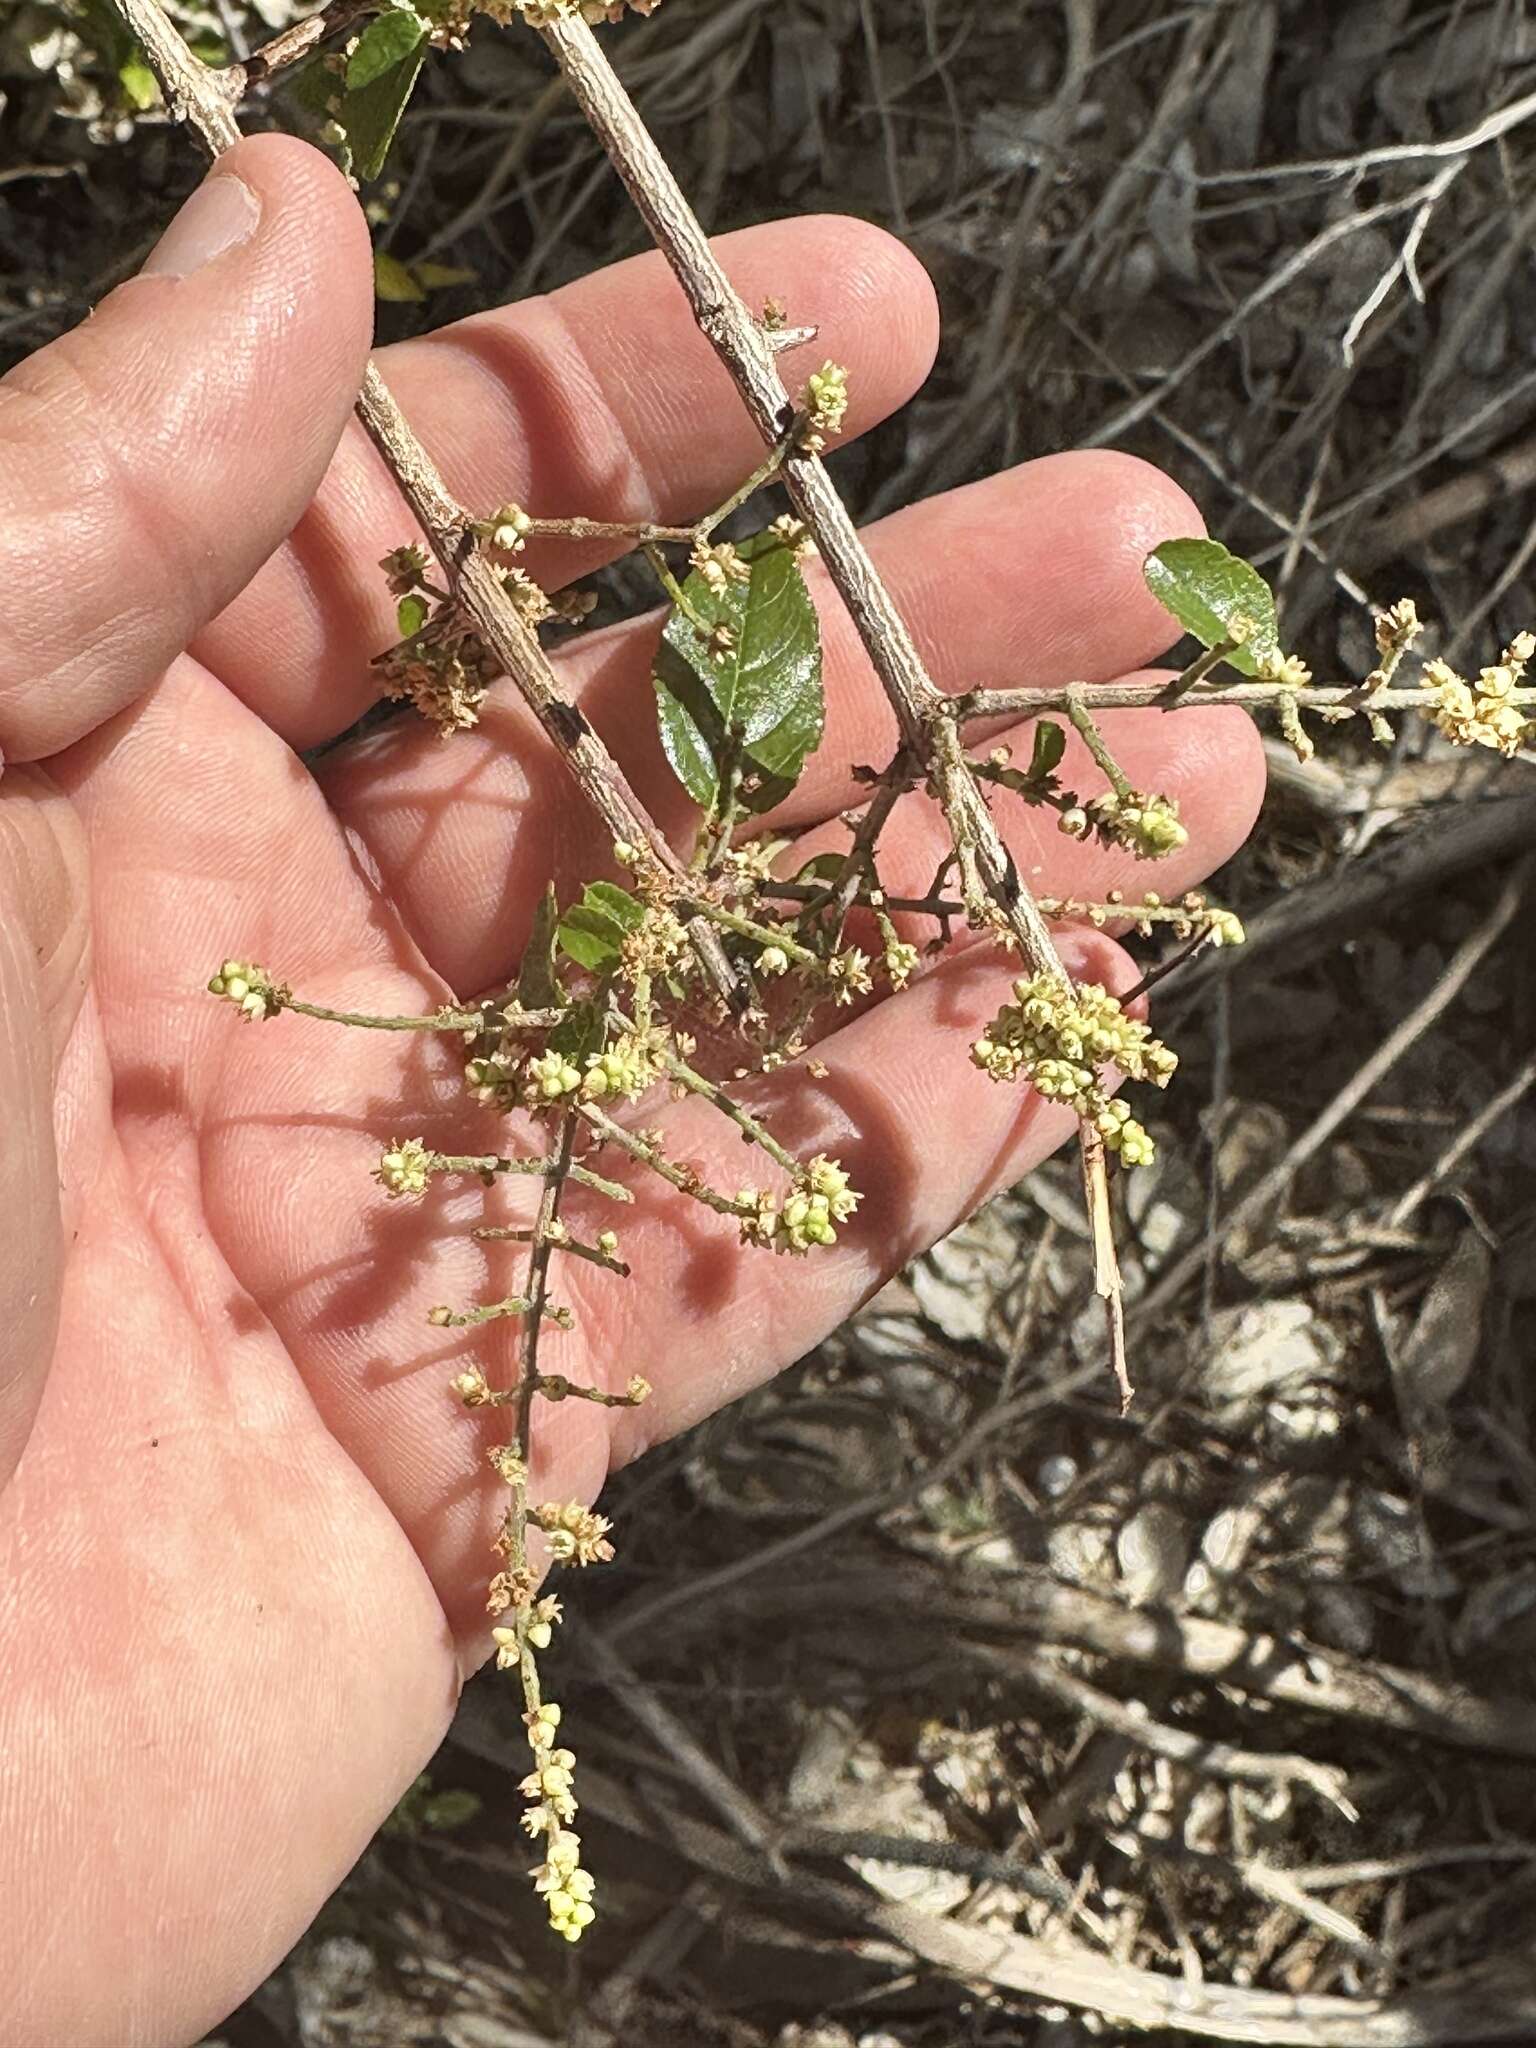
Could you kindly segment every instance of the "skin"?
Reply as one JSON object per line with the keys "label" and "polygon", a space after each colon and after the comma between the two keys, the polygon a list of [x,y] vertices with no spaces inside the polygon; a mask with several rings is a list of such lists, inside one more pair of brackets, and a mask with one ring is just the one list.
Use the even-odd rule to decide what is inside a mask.
{"label": "skin", "polygon": [[[186,275],[140,277],[0,385],[0,1154],[7,1199],[0,1282],[0,2037],[17,2048],[149,2048],[192,2041],[236,2004],[299,1935],[445,1732],[462,1678],[483,1657],[495,1425],[454,1410],[444,1383],[471,1356],[504,1373],[499,1345],[426,1326],[426,1308],[512,1292],[518,1255],[467,1240],[468,1222],[526,1219],[526,1192],[438,1187],[422,1205],[388,1202],[367,1176],[384,1140],[414,1134],[452,1150],[502,1149],[509,1134],[458,1098],[452,1047],[283,1020],[251,1027],[200,991],[224,954],[257,958],[314,1001],[413,1012],[491,985],[511,968],[544,884],[603,870],[602,843],[509,692],[451,746],[406,721],[308,772],[292,751],[342,731],[374,694],[366,663],[392,636],[377,556],[410,536],[387,479],[347,417],[368,342],[372,300],[367,230],[341,178],[302,144],[259,137],[224,159],[260,208],[251,238]],[[608,1470],[792,1361],[908,1258],[1066,1139],[1063,1116],[974,1072],[964,1048],[1007,993],[1007,962],[973,945],[826,1040],[827,1081],[780,1074],[747,1090],[796,1149],[834,1151],[869,1195],[835,1251],[801,1264],[737,1250],[729,1227],[647,1187],[633,1211],[572,1204],[578,1231],[617,1225],[638,1277],[626,1284],[574,1263],[558,1277],[581,1322],[549,1360],[612,1386],[643,1370],[656,1398],[633,1416],[572,1404],[543,1412],[539,1492],[593,1499]],[[386,353],[384,371],[464,500],[677,520],[719,500],[757,459],[749,428],[657,261],[651,259]],[[1144,552],[1199,520],[1172,484],[1135,460],[1102,454],[1047,459],[881,523],[871,545],[945,687],[1111,679],[1157,657],[1169,630],[1139,581]],[[813,219],[731,237],[725,257],[750,302],[782,296],[852,371],[855,432],[902,403],[924,379],[938,339],[931,288],[909,255],[866,224]],[[1217,711],[1119,717],[1111,736],[1134,779],[1178,797],[1192,839],[1155,877],[1165,895],[1194,884],[1241,843],[1260,801],[1262,759],[1245,718]],[[655,743],[647,674],[655,622],[595,633],[561,661],[566,679],[669,829],[688,825]],[[784,821],[815,825],[855,799],[845,766],[889,752],[891,721],[843,620],[828,608],[830,735]],[[997,809],[1030,880],[1056,894],[1147,880],[1005,800]],[[717,1182],[742,1178],[740,1143],[694,1104],[646,1113]],[[912,797],[885,842],[891,886],[922,886],[941,843],[931,805]],[[1124,986],[1134,973],[1109,938],[1065,934],[1069,965]],[[598,555],[530,558],[563,581]]]}

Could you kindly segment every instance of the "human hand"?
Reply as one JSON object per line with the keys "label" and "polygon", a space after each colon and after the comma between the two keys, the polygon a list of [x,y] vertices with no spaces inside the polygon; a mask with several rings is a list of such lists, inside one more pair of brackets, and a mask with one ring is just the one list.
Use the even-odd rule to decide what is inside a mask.
{"label": "human hand", "polygon": [[[346,729],[375,694],[367,661],[393,634],[377,558],[411,536],[403,507],[349,415],[373,304],[367,230],[342,179],[302,144],[260,137],[225,157],[142,276],[0,386],[0,1095],[9,1219],[0,1254],[0,1479],[17,1466],[0,1504],[0,2037],[19,2048],[184,2044],[231,2008],[295,1939],[437,1744],[487,1639],[483,1602],[498,1495],[479,1425],[450,1405],[445,1383],[472,1352],[495,1375],[496,1347],[426,1326],[426,1307],[510,1291],[507,1252],[468,1240],[469,1220],[518,1220],[517,1189],[391,1205],[367,1176],[383,1142],[412,1133],[455,1153],[508,1148],[504,1124],[467,1112],[450,1047],[284,1020],[247,1031],[202,986],[224,954],[255,957],[311,999],[343,1008],[415,1011],[496,985],[515,963],[544,884],[601,870],[604,843],[510,690],[449,746],[407,721],[305,768],[293,753]],[[825,1040],[826,1082],[781,1072],[746,1091],[795,1148],[835,1151],[866,1198],[835,1250],[795,1265],[748,1251],[651,1186],[621,1220],[631,1282],[584,1269],[558,1368],[616,1385],[643,1371],[656,1396],[633,1414],[568,1403],[541,1416],[542,1494],[592,1498],[609,1470],[804,1352],[915,1252],[1065,1139],[1071,1119],[970,1069],[964,1048],[1006,994],[1007,962],[973,946]],[[751,429],[658,260],[652,258],[384,354],[385,375],[463,501],[677,520],[719,499],[758,459]],[[1169,482],[1129,458],[1055,457],[882,522],[871,543],[945,687],[1109,679],[1158,654],[1169,635],[1139,576],[1142,556],[1196,516]],[[866,225],[821,219],[747,231],[725,247],[748,301],[782,296],[852,371],[855,431],[900,405],[925,375],[936,340],[932,294],[910,256]],[[1194,709],[1105,720],[1132,779],[1178,798],[1191,839],[1157,874],[1165,894],[1189,888],[1241,842],[1258,805],[1262,758],[1243,714]],[[559,660],[563,676],[665,826],[688,822],[655,738],[647,623],[592,634]],[[782,822],[830,821],[857,797],[846,766],[890,753],[891,720],[844,617],[827,606],[829,732]],[[1057,894],[1098,893],[1129,876],[1124,857],[1064,840],[1038,812],[998,807],[1026,879]],[[888,882],[927,885],[942,841],[931,805],[912,796],[881,841]],[[676,1154],[733,1172],[717,1120],[690,1104],[646,1111]],[[1069,966],[1122,986],[1132,975],[1108,938],[1063,935]]]}

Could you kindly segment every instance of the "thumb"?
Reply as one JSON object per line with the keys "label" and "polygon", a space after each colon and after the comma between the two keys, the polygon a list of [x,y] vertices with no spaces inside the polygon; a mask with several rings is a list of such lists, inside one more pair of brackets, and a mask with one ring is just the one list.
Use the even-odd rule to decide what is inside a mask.
{"label": "thumb", "polygon": [[224,155],[176,216],[139,276],[118,287],[89,319],[0,379],[0,588],[5,598],[0,647],[0,759],[36,760],[81,737],[142,691],[252,576],[300,518],[332,456],[360,382],[370,338],[372,287],[367,226],[343,177],[319,152],[286,137],[249,137]]}

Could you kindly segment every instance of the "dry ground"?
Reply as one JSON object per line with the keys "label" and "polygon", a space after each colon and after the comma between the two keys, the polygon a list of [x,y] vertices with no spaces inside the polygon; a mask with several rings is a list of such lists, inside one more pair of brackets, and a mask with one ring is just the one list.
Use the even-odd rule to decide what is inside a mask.
{"label": "dry ground", "polygon": [[[1068,1165],[1051,1167],[966,1229],[779,1384],[633,1472],[615,1490],[625,1561],[585,1591],[561,1690],[584,1729],[586,1826],[608,1913],[580,1952],[554,1954],[538,1928],[512,1832],[520,1732],[509,1695],[477,1683],[431,1780],[481,1801],[470,1819],[414,1802],[304,1945],[221,2034],[232,2048],[308,2043],[832,2048],[1116,2042],[1145,2027],[1249,2043],[1408,2044],[1536,2037],[1536,1214],[1531,883],[1536,801],[1529,762],[1467,766],[1419,732],[1386,758],[1342,735],[1305,777],[1282,754],[1258,838],[1220,884],[1254,939],[1167,982],[1161,1016],[1187,1063],[1127,1222],[1140,1405],[1119,1421],[1083,1302],[1087,1256]],[[713,224],[836,206],[895,225],[929,262],[947,305],[945,361],[911,411],[839,462],[860,508],[873,512],[1062,445],[1113,442],[1169,466],[1282,587],[1288,635],[1326,676],[1362,672],[1371,601],[1411,594],[1469,661],[1536,620],[1536,106],[1536,15],[1519,0],[677,0],[623,39],[623,67]],[[405,130],[384,241],[475,275],[384,320],[395,331],[550,283],[639,246],[640,233],[530,43],[493,32],[434,72]],[[45,10],[23,9],[7,27],[0,176],[0,349],[30,348],[131,265],[194,172],[175,136],[113,118],[85,62],[65,94],[35,67]]]}

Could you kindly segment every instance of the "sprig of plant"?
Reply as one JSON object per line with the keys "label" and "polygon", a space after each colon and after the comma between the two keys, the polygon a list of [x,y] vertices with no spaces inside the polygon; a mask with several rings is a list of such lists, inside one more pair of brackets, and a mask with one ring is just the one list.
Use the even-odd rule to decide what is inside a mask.
{"label": "sprig of plant", "polygon": [[[406,1017],[347,1012],[297,997],[279,977],[256,963],[228,958],[208,984],[248,1022],[270,1022],[288,1012],[353,1028],[418,1031],[461,1042],[463,1087],[473,1103],[493,1105],[546,1133],[544,1150],[532,1155],[443,1154],[417,1138],[391,1140],[376,1160],[374,1176],[390,1200],[421,1200],[439,1179],[530,1176],[543,1182],[532,1224],[473,1227],[472,1238],[526,1243],[527,1267],[515,1293],[465,1306],[433,1305],[424,1315],[430,1328],[473,1330],[512,1325],[518,1330],[516,1374],[500,1385],[484,1360],[473,1358],[452,1378],[451,1391],[467,1410],[510,1410],[513,1431],[487,1455],[509,1496],[493,1539],[498,1562],[486,1589],[497,1665],[518,1674],[531,1759],[523,1824],[545,1851],[533,1877],[557,1933],[574,1942],[595,1916],[595,1880],[582,1865],[575,1769],[558,1702],[545,1698],[540,1660],[562,1615],[560,1600],[541,1591],[546,1568],[593,1566],[613,1556],[608,1520],[579,1501],[539,1498],[535,1419],[541,1403],[583,1400],[611,1409],[637,1407],[651,1391],[643,1375],[629,1373],[621,1391],[548,1368],[544,1346],[576,1331],[576,1316],[551,1290],[558,1260],[577,1257],[622,1281],[630,1277],[617,1232],[604,1229],[590,1243],[575,1236],[561,1213],[569,1186],[628,1203],[633,1189],[591,1165],[615,1149],[680,1193],[733,1220],[743,1243],[803,1257],[831,1245],[860,1200],[839,1162],[822,1153],[802,1162],[724,1085],[699,1069],[686,1019],[698,1008],[697,968],[677,913],[661,894],[647,899],[607,882],[590,885],[563,916],[552,892],[546,897],[515,989],[496,999]],[[713,1190],[687,1162],[668,1157],[661,1135],[619,1120],[664,1088],[696,1098],[718,1114],[776,1170],[781,1185]],[[700,908],[721,912],[725,940],[744,962],[772,950],[750,921],[711,901]]]}
{"label": "sprig of plant", "polygon": [[[1055,811],[1060,828],[1156,863],[1185,843],[1185,828],[1167,794],[1135,787],[1118,762],[1099,715],[1127,703],[1237,702],[1274,715],[1300,753],[1312,749],[1304,719],[1364,716],[1382,739],[1396,710],[1425,710],[1452,740],[1514,752],[1531,736],[1530,635],[1472,681],[1430,661],[1416,690],[1396,682],[1421,627],[1406,603],[1377,621],[1378,666],[1362,684],[1321,690],[1279,642],[1273,596],[1257,573],[1212,541],[1171,542],[1148,561],[1148,582],[1204,650],[1171,684],[944,695],[929,675],[820,460],[848,412],[848,375],[828,361],[790,398],[777,359],[814,336],[772,304],[756,318],[739,299],[589,28],[624,11],[622,0],[489,0],[479,11],[538,30],[629,189],[760,431],[764,457],[721,504],[683,525],[538,516],[513,503],[480,514],[455,502],[371,367],[357,409],[424,534],[384,558],[400,639],[377,660],[385,693],[411,702],[446,737],[475,724],[487,688],[510,677],[607,830],[618,879],[594,876],[572,900],[546,898],[514,989],[416,1017],[374,1016],[302,1000],[269,972],[229,958],[208,985],[252,1022],[292,1012],[339,1025],[460,1037],[466,1097],[542,1134],[542,1151],[447,1155],[417,1138],[389,1141],[373,1170],[388,1198],[422,1199],[438,1179],[525,1176],[541,1184],[531,1223],[472,1227],[470,1236],[526,1244],[527,1264],[514,1294],[425,1312],[434,1328],[516,1327],[517,1369],[506,1385],[475,1359],[451,1383],[465,1408],[511,1411],[513,1431],[489,1456],[507,1492],[487,1594],[498,1665],[519,1672],[531,1758],[524,1826],[545,1845],[536,1879],[556,1931],[574,1941],[594,1916],[594,1881],[581,1865],[573,1755],[540,1674],[561,1606],[541,1590],[546,1566],[586,1567],[612,1555],[607,1520],[580,1502],[539,1499],[535,1418],[543,1401],[634,1407],[650,1390],[640,1374],[586,1382],[547,1368],[544,1347],[570,1335],[576,1317],[550,1290],[560,1258],[577,1257],[622,1282],[630,1273],[614,1230],[578,1239],[561,1213],[570,1188],[624,1203],[647,1174],[734,1225],[744,1244],[802,1258],[833,1244],[861,1198],[836,1158],[797,1158],[697,1048],[699,1025],[732,1023],[731,1081],[809,1054],[819,1027],[845,1005],[905,986],[960,918],[1023,960],[1010,1001],[971,1049],[978,1068],[1070,1106],[1079,1120],[1085,1189],[1115,1372],[1129,1400],[1106,1161],[1149,1160],[1153,1139],[1111,1088],[1111,1075],[1165,1087],[1177,1058],[1105,988],[1071,984],[1050,937],[1052,920],[1168,929],[1188,943],[1239,943],[1238,920],[1201,897],[1034,901],[1014,863],[992,806],[1014,802]],[[440,0],[330,6],[240,66],[215,74],[199,64],[153,0],[115,0],[174,111],[216,152],[237,139],[234,110],[249,87],[308,57],[334,143],[361,176],[378,169],[429,48],[461,42],[471,15]],[[523,563],[529,539],[620,542],[641,551],[669,605],[653,675],[663,751],[699,814],[692,849],[678,854],[646,813],[584,713],[563,697],[537,632],[550,619],[580,624],[589,602],[535,583]],[[801,564],[815,548],[856,626],[893,711],[893,750],[842,853],[819,856],[786,879],[775,848],[742,835],[794,788],[825,729],[820,627]],[[764,1158],[764,1182],[717,1189],[640,1119],[649,1098],[668,1092],[698,1100]],[[881,882],[881,835],[905,794],[922,788],[940,803],[951,844],[926,896],[892,896]],[[1029,765],[966,745],[969,724],[1006,715],[1036,718]],[[733,541],[720,531],[761,490],[778,485],[792,508],[761,531]],[[1106,786],[1089,792],[1062,783],[1070,727]]]}
{"label": "sprig of plant", "polygon": [[[1104,743],[1082,723],[1096,712],[1138,708],[1174,710],[1200,704],[1238,706],[1256,717],[1272,713],[1304,763],[1316,753],[1305,715],[1331,725],[1362,717],[1377,744],[1392,744],[1394,714],[1420,713],[1456,745],[1484,747],[1511,758],[1536,738],[1536,688],[1525,680],[1536,651],[1536,634],[1518,633],[1497,660],[1468,679],[1438,657],[1419,658],[1420,681],[1406,686],[1397,680],[1427,632],[1413,600],[1402,599],[1372,617],[1378,664],[1358,683],[1316,685],[1304,660],[1280,649],[1275,595],[1259,573],[1216,541],[1202,538],[1166,542],[1147,558],[1145,580],[1174,618],[1203,645],[1203,652],[1171,683],[1068,685],[1062,689],[976,690],[956,699],[962,723],[1064,712],[1083,730],[1097,756]],[[1233,670],[1242,680],[1217,679],[1222,668]],[[1100,758],[1114,786],[1116,778],[1108,762]]]}

